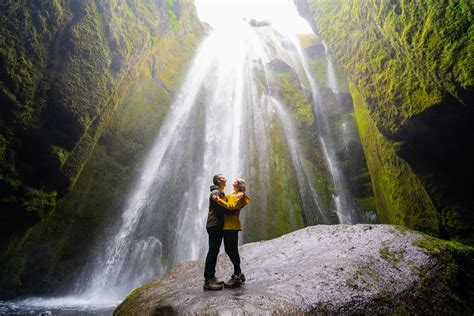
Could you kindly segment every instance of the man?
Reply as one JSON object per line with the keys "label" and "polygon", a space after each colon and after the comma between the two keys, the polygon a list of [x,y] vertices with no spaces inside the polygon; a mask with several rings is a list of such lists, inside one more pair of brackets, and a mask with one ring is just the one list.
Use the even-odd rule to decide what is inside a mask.
{"label": "man", "polygon": [[204,290],[222,290],[223,286],[223,282],[216,281],[215,273],[215,269],[220,248],[223,238],[223,229],[225,208],[219,205],[216,201],[217,197],[227,201],[224,191],[226,184],[226,177],[222,174],[218,174],[213,177],[213,184],[210,188],[209,209],[206,227],[209,237],[209,249],[206,258],[204,274],[205,282],[203,286]]}

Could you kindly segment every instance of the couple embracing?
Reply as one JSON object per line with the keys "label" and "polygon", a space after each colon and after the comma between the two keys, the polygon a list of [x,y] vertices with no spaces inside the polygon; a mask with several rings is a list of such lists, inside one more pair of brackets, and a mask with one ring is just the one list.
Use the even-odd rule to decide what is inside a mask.
{"label": "couple embracing", "polygon": [[[239,217],[240,213],[240,209],[249,203],[250,199],[245,193],[245,181],[241,179],[235,180],[233,184],[233,193],[225,195],[224,191],[226,184],[226,177],[222,174],[218,174],[213,177],[213,184],[210,188],[209,209],[206,228],[209,236],[209,250],[206,258],[204,274],[205,279],[204,290],[221,290],[224,286],[230,288],[234,288],[242,285],[245,281],[245,277],[240,268],[240,258],[238,250],[238,233],[242,228]],[[225,252],[229,257],[234,267],[234,272],[231,277],[227,282],[217,281],[215,274],[215,269],[222,240],[224,241]]]}

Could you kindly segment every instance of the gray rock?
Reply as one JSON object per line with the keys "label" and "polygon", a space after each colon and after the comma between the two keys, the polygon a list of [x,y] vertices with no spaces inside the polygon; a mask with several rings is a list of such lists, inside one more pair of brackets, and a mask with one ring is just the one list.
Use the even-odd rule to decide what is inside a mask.
{"label": "gray rock", "polygon": [[325,50],[323,44],[315,44],[305,49],[307,56],[314,59],[325,55]]}
{"label": "gray rock", "polygon": [[258,21],[254,19],[252,19],[249,21],[249,25],[253,27],[263,27],[270,26],[271,24],[270,22],[266,21]]}
{"label": "gray rock", "polygon": [[273,71],[282,73],[284,72],[288,72],[293,70],[287,63],[280,59],[273,59],[266,65]]}
{"label": "gray rock", "polygon": [[[390,225],[320,225],[305,228],[272,240],[253,243],[241,246],[242,269],[248,281],[241,288],[212,292],[202,291],[204,260],[188,262],[174,268],[163,277],[132,292],[129,296],[115,311],[115,315],[139,314],[144,315],[167,314],[247,314],[251,315],[258,314],[348,314],[423,313],[446,314],[466,313],[470,310],[446,286],[453,281],[448,269],[451,255],[443,250],[443,241]],[[220,254],[218,261],[218,276],[228,278],[232,272],[232,265],[225,254]],[[433,248],[429,251],[418,246],[421,242]]]}

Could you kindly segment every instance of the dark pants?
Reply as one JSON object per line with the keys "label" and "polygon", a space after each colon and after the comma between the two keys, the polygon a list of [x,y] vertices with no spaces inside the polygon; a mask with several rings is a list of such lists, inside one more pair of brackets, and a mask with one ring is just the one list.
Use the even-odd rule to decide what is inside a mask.
{"label": "dark pants", "polygon": [[215,277],[215,270],[217,259],[222,241],[224,232],[222,227],[218,227],[214,226],[215,227],[208,227],[207,230],[209,237],[209,249],[206,258],[205,264],[204,277],[206,281],[211,279]]}
{"label": "dark pants", "polygon": [[240,258],[238,250],[238,232],[240,231],[234,230],[224,230],[224,241],[225,251],[228,256],[233,264],[234,268],[234,274],[239,274],[241,273],[240,264]]}

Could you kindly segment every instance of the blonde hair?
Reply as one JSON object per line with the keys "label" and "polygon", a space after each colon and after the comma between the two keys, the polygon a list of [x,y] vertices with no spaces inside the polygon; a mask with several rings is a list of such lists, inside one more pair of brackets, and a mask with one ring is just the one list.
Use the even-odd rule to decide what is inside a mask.
{"label": "blonde hair", "polygon": [[239,178],[237,179],[236,180],[237,184],[238,182],[239,190],[240,192],[244,192],[245,194],[246,189],[246,185],[245,180],[244,180],[240,178]]}

